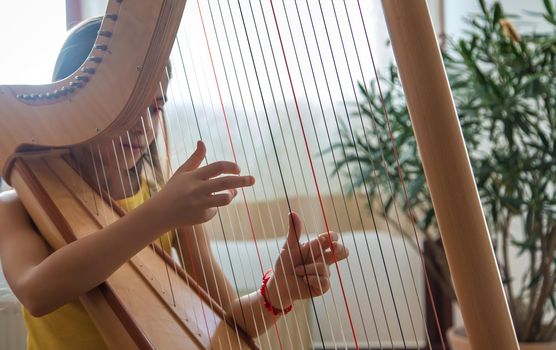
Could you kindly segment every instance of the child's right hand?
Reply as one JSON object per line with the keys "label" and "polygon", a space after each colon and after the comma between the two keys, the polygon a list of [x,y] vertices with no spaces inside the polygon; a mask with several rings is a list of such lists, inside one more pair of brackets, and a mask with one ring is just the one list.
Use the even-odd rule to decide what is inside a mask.
{"label": "child's right hand", "polygon": [[[162,215],[169,229],[203,223],[211,219],[217,212],[216,207],[228,205],[237,194],[236,188],[251,186],[256,182],[253,176],[237,176],[240,172],[239,166],[235,163],[226,161],[218,161],[199,168],[206,154],[206,148],[203,142],[199,140],[196,150],[191,156],[175,173],[165,186],[152,198],[156,203],[158,209],[157,213]],[[217,177],[223,174],[235,174],[227,176]]]}

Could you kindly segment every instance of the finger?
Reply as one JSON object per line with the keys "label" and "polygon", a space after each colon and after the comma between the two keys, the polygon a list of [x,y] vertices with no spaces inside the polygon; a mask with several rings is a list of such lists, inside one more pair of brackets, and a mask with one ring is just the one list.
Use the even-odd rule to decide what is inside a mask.
{"label": "finger", "polygon": [[333,242],[337,242],[339,239],[339,234],[333,231],[328,231],[330,232],[326,232],[319,234],[318,238],[323,240],[324,244],[323,247],[329,247],[332,243]]}
{"label": "finger", "polygon": [[202,185],[202,190],[209,193],[213,193],[237,188],[244,187],[252,186],[255,182],[254,176],[224,176],[218,178],[212,179],[208,181]]}
{"label": "finger", "polygon": [[346,259],[349,255],[349,249],[340,243],[336,242],[332,245],[331,249],[327,249],[324,253],[324,261],[329,265],[337,261],[340,261]]}
{"label": "finger", "polygon": [[283,249],[293,249],[298,247],[298,243],[302,228],[302,222],[300,218],[296,213],[292,211],[288,216],[289,226],[289,230],[287,238],[285,243]]}
{"label": "finger", "polygon": [[297,276],[301,277],[307,275],[315,275],[323,277],[325,276],[329,276],[329,269],[328,265],[324,262],[321,261],[316,263],[304,265],[300,265],[295,268],[295,272]]}
{"label": "finger", "polygon": [[201,222],[206,222],[212,219],[217,213],[217,209],[215,208],[211,208],[204,210],[203,213],[200,218]]}
{"label": "finger", "polygon": [[239,166],[235,163],[227,161],[219,161],[207,165],[198,169],[196,174],[202,179],[207,179],[212,178],[218,176],[222,174],[239,174],[240,170]]}
{"label": "finger", "polygon": [[184,171],[190,171],[194,170],[198,168],[202,162],[206,154],[206,147],[202,141],[197,141],[197,147],[193,154],[188,158],[186,162],[179,167],[176,173]]}
{"label": "finger", "polygon": [[208,199],[202,204],[204,204],[208,207],[220,207],[228,205],[234,199],[237,194],[237,191],[233,192],[229,192],[223,193],[219,193],[214,195],[210,195]]}
{"label": "finger", "polygon": [[339,235],[335,232],[329,232],[321,234],[316,238],[310,240],[308,244],[304,246],[304,258],[305,264],[309,260],[316,261],[323,256],[323,252],[333,244],[338,241]]}
{"label": "finger", "polygon": [[303,278],[310,288],[321,293],[326,291],[329,289],[330,285],[329,278],[327,277],[311,276],[307,276]]}

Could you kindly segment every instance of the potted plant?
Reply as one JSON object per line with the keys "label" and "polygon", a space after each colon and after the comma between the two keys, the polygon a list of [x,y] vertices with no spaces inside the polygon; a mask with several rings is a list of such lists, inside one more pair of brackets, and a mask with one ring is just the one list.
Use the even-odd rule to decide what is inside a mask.
{"label": "potted plant", "polygon": [[[556,9],[551,0],[544,0],[545,12],[537,15],[551,25],[551,31],[543,33],[518,33],[510,22],[521,19],[516,16],[507,16],[499,2],[488,7],[483,0],[479,0],[481,13],[470,20],[466,37],[451,44],[444,54],[446,67],[479,192],[484,207],[517,335],[521,343],[545,344],[552,349],[556,348],[556,73]],[[414,222],[424,240],[429,243],[430,252],[426,257],[427,271],[440,286],[445,297],[456,301],[444,253],[440,245],[435,244],[438,238],[433,206],[426,184],[401,86],[395,66],[391,66],[386,77],[381,79],[385,108],[389,117],[409,200],[405,198],[404,188],[398,178],[397,161],[389,141],[390,134],[381,99],[375,83],[367,84],[368,90],[361,84],[360,107],[369,129],[355,131],[355,142],[346,126],[340,134],[346,152],[340,156],[334,170],[343,173],[346,166],[361,162],[366,173],[360,187],[365,183],[372,196],[379,195],[375,182],[382,186],[385,205],[380,214],[402,233],[412,237],[412,233],[398,225],[392,209],[394,203],[404,212],[411,206]],[[452,330],[449,335],[453,349],[470,349],[462,331]],[[521,276],[512,272],[512,254],[515,250],[521,261],[526,261],[528,268]],[[331,149],[341,149],[339,140]]]}

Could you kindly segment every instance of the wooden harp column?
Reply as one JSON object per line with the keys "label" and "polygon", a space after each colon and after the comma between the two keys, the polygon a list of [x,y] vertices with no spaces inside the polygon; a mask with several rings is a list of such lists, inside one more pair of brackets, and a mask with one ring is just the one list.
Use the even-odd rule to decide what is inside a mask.
{"label": "wooden harp column", "polygon": [[449,85],[432,24],[425,0],[383,0],[383,7],[397,63],[422,161],[433,202],[457,297],[461,308],[467,334],[473,349],[519,349],[488,230]]}

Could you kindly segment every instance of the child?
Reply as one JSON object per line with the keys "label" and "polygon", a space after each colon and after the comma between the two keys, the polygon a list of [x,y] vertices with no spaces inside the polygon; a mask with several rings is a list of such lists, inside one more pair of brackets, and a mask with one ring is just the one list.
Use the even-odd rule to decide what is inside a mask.
{"label": "child", "polygon": [[[161,168],[154,143],[155,131],[160,119],[162,95],[151,109],[151,121],[141,121],[125,135],[117,139],[118,149],[113,148],[112,140],[98,142],[95,146],[83,145],[73,147],[67,160],[74,168],[78,168],[84,178],[95,179],[98,174],[94,168],[102,164],[104,178],[100,183],[129,213],[115,223],[84,238],[71,243],[56,251],[52,250],[37,231],[14,190],[0,194],[0,256],[7,281],[22,304],[27,328],[29,349],[107,349],[100,335],[77,298],[100,284],[135,254],[162,235],[167,235],[164,240],[175,246],[201,248],[190,250],[194,256],[181,261],[198,261],[194,266],[184,265],[195,276],[202,276],[201,266],[214,266],[214,276],[198,282],[212,297],[221,302],[224,309],[245,331],[254,336],[273,325],[281,311],[287,310],[293,301],[323,294],[329,289],[329,264],[347,257],[348,252],[338,241],[337,233],[322,234],[309,242],[298,243],[302,222],[294,212],[287,217],[290,224],[286,242],[274,266],[274,273],[266,285],[264,296],[258,291],[239,297],[223,274],[210,250],[207,234],[202,225],[216,215],[216,207],[228,205],[237,194],[237,188],[254,185],[253,176],[240,176],[240,170],[236,163],[221,161],[200,167],[206,152],[204,144],[200,141],[194,153],[175,173],[161,190],[148,199],[150,190],[144,174],[146,167],[158,174]],[[100,26],[101,19],[95,18],[79,25],[71,32],[62,49],[55,68],[54,80],[62,79],[77,70],[89,54]],[[180,228],[177,238],[167,234],[175,228]],[[296,284],[301,288],[286,289]],[[122,173],[126,174],[126,181],[121,180]],[[242,317],[243,312],[251,317]]]}

